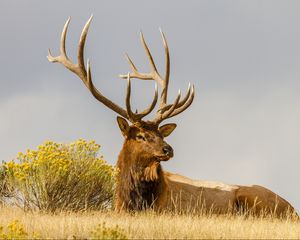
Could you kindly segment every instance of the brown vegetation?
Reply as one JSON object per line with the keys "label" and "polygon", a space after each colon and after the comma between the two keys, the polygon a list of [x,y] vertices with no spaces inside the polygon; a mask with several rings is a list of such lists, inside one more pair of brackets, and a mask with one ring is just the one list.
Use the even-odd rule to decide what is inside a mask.
{"label": "brown vegetation", "polygon": [[[243,215],[214,215],[210,214],[190,215],[183,215],[166,213],[158,214],[151,211],[140,212],[132,214],[96,211],[88,212],[62,212],[55,214],[47,214],[39,212],[24,212],[17,208],[6,207],[0,209],[1,214],[0,223],[0,229],[3,225],[3,234],[12,236],[10,239],[104,239],[140,239],[300,239],[300,223],[291,217],[284,220],[270,217],[258,218],[250,216],[246,217]],[[17,227],[9,229],[17,220],[19,223]],[[25,233],[21,234],[17,231],[22,227]]]}

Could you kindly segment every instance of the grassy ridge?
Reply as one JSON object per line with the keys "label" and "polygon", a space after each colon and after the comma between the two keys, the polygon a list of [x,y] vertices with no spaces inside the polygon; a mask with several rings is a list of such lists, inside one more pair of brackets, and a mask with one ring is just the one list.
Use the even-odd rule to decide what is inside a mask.
{"label": "grassy ridge", "polygon": [[61,239],[90,238],[110,238],[113,236],[122,238],[126,237],[130,239],[149,239],[153,238],[157,239],[174,238],[181,239],[185,238],[192,239],[221,239],[277,239],[281,238],[292,239],[300,239],[300,222],[294,219],[289,219],[283,220],[268,218],[257,218],[227,215],[225,216],[190,216],[184,215],[156,214],[151,212],[136,214],[118,214],[111,211],[103,212],[83,212],[71,213],[63,212],[56,214],[49,214],[36,212],[30,213],[25,213],[20,208],[5,207],[1,208],[0,226],[4,226],[4,233],[9,224],[17,219],[23,227],[29,238],[36,236],[40,238],[57,238]]}

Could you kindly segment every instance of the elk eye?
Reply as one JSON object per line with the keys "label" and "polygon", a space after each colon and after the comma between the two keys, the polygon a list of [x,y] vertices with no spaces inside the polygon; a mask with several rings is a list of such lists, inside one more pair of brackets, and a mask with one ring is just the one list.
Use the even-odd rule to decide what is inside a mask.
{"label": "elk eye", "polygon": [[137,140],[146,141],[145,137],[143,135],[139,134],[136,136]]}

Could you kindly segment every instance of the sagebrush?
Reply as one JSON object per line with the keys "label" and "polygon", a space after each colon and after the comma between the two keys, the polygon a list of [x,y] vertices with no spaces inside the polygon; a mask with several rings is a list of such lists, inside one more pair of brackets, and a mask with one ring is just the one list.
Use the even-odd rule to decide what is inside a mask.
{"label": "sagebrush", "polygon": [[53,212],[60,210],[97,210],[110,207],[112,203],[115,181],[116,170],[103,159],[99,154],[100,146],[93,141],[86,141],[81,139],[77,141],[69,144],[56,143],[49,140],[42,145],[38,146],[37,150],[29,150],[25,153],[19,153],[17,158],[2,165],[2,172],[4,173],[6,181],[6,187],[10,194],[9,203],[16,204],[26,210],[39,210]]}

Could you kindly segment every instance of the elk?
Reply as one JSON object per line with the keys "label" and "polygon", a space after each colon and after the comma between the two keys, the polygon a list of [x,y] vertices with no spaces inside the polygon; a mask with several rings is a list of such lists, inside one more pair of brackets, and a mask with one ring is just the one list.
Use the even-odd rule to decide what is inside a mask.
{"label": "elk", "polygon": [[[129,73],[120,75],[121,79],[127,79],[127,88],[125,100],[125,109],[105,97],[93,84],[90,64],[88,60],[86,69],[84,61],[84,47],[88,31],[92,18],[91,16],[83,28],[78,45],[78,61],[75,65],[67,56],[65,44],[70,18],[65,23],[61,36],[59,56],[53,57],[49,49],[48,56],[48,61],[60,63],[79,77],[94,97],[100,102],[118,114],[117,122],[125,140],[117,162],[119,172],[117,181],[115,207],[116,211],[138,211],[151,208],[157,211],[191,211],[195,212],[202,211],[210,211],[214,213],[226,213],[244,209],[248,207],[258,214],[262,211],[269,213],[275,213],[277,217],[289,211],[294,211],[293,207],[284,199],[268,189],[256,185],[250,186],[230,185],[217,182],[192,180],[180,175],[167,172],[162,169],[161,162],[166,161],[173,157],[173,148],[164,140],[176,129],[176,124],[171,123],[159,125],[165,120],[181,113],[192,104],[195,93],[194,86],[189,85],[186,95],[181,100],[181,93],[179,92],[173,103],[167,103],[169,79],[170,75],[170,61],[169,50],[165,35],[161,32],[165,55],[165,72],[164,77],[159,73],[147,44],[142,33],[140,35],[141,41],[150,64],[150,72],[146,73],[139,72],[130,57],[125,54],[131,69]],[[156,81],[154,96],[151,104],[144,111],[132,111],[131,104],[131,79]],[[161,90],[158,109],[153,120],[144,120],[154,109],[158,100],[158,84]]]}

